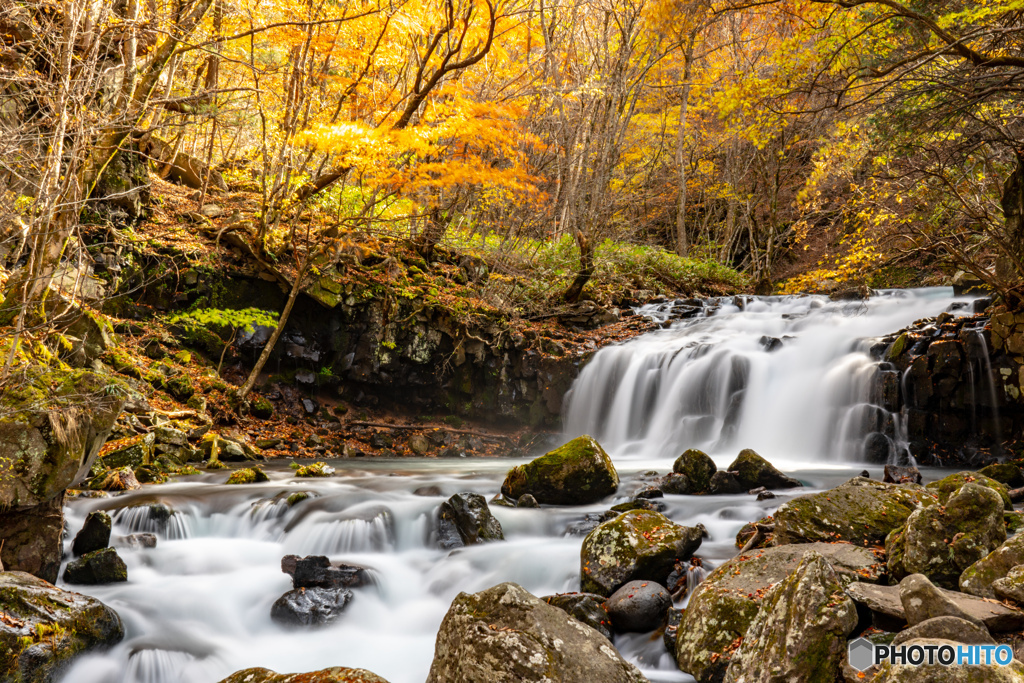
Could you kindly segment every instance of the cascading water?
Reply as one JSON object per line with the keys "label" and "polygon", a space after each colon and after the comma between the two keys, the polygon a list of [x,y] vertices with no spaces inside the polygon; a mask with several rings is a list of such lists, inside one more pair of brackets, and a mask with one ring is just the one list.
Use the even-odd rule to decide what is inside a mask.
{"label": "cascading water", "polygon": [[[307,672],[331,666],[363,667],[395,683],[422,683],[430,666],[437,630],[452,600],[462,591],[475,592],[505,581],[518,582],[537,596],[578,590],[581,536],[565,532],[589,513],[601,512],[651,483],[647,470],[665,472],[683,447],[705,447],[724,460],[743,447],[753,447],[805,482],[807,489],[780,492],[777,499],[760,501],[749,495],[665,496],[666,516],[682,525],[704,524],[709,533],[698,553],[704,564],[687,576],[692,585],[735,551],[734,536],[744,523],[761,518],[793,496],[837,484],[860,471],[862,464],[824,461],[855,456],[874,366],[862,339],[888,333],[950,306],[949,291],[895,294],[857,303],[833,303],[821,298],[748,300],[743,310],[727,303],[708,316],[704,308],[690,310],[700,316],[598,353],[577,381],[567,406],[567,437],[589,432],[600,438],[615,458],[622,484],[613,500],[590,506],[520,509],[492,506],[507,540],[447,552],[437,548],[432,521],[442,500],[460,491],[496,495],[507,470],[522,461],[507,459],[410,459],[332,462],[338,474],[328,479],[296,479],[283,463],[269,463],[270,483],[225,487],[226,472],[209,473],[104,499],[71,498],[67,508],[68,528],[74,534],[91,510],[110,509],[114,519],[113,541],[128,567],[128,583],[64,587],[94,595],[114,608],[125,622],[126,638],[109,652],[84,655],[66,672],[63,683],[213,683],[240,669],[261,666],[281,672]],[[270,620],[271,604],[292,585],[280,566],[282,556],[292,554],[318,554],[368,568],[374,585],[356,589],[355,597],[337,623],[319,629],[288,630]],[[678,671],[657,633],[616,636],[614,645],[653,682],[693,680]],[[127,545],[122,537],[139,531],[158,535],[156,549]],[[672,303],[644,312],[667,319]]]}

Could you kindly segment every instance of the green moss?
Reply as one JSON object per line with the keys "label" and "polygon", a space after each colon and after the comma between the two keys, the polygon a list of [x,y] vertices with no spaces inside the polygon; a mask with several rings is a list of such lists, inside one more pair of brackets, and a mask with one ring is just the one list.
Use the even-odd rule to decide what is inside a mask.
{"label": "green moss", "polygon": [[269,481],[269,477],[263,472],[261,468],[257,466],[235,470],[229,477],[226,483],[232,485],[257,483]]}
{"label": "green moss", "polygon": [[1014,510],[1008,494],[1007,487],[1002,483],[984,475],[979,472],[969,472],[965,471],[949,475],[941,480],[927,484],[926,488],[934,491],[938,494],[940,503],[945,504],[952,495],[966,483],[975,483],[992,489],[998,493],[1002,499],[1005,510]]}
{"label": "green moss", "polygon": [[889,348],[886,354],[886,360],[891,362],[896,360],[903,354],[907,347],[909,340],[908,334],[904,332],[895,340]]}
{"label": "green moss", "polygon": [[517,500],[526,493],[534,495],[538,502],[545,504],[587,504],[596,502],[616,491],[619,483],[618,475],[607,453],[591,436],[583,435],[525,465],[517,466],[508,472],[501,491],[509,499]]}
{"label": "green moss", "polygon": [[295,476],[304,478],[327,477],[332,476],[335,470],[323,462],[316,462],[305,466],[301,466],[296,469]]}

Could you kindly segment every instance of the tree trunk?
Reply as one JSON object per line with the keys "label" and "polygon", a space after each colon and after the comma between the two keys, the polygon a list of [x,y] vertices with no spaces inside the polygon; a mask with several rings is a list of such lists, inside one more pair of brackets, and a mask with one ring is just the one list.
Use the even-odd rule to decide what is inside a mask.
{"label": "tree trunk", "polygon": [[297,274],[286,303],[280,317],[276,328],[264,347],[257,361],[239,392],[239,399],[243,402],[251,391],[270,356],[272,351],[283,331],[301,288],[301,284],[304,278],[307,264],[304,264]]}
{"label": "tree trunk", "polygon": [[584,288],[594,273],[594,247],[581,230],[577,229],[575,237],[580,250],[580,268],[574,280],[563,296],[566,303],[576,303],[582,294]]}
{"label": "tree trunk", "polygon": [[1018,285],[1024,274],[1024,156],[1018,155],[1016,167],[1004,183],[1001,203],[1004,216],[1004,253],[996,261],[996,275],[999,281],[1011,287]]}
{"label": "tree trunk", "polygon": [[689,246],[689,239],[686,228],[686,208],[687,204],[686,169],[684,150],[684,145],[687,126],[688,101],[691,88],[692,63],[696,33],[692,31],[689,35],[684,55],[685,61],[683,79],[684,80],[681,98],[678,129],[677,133],[676,160],[678,167],[678,181],[679,185],[677,203],[676,230],[676,251],[678,255],[684,257],[688,256]]}

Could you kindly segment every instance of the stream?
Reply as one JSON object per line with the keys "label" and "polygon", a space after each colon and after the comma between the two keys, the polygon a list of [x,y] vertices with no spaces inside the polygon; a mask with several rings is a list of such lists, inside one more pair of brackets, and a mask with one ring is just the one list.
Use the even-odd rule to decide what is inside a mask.
{"label": "stream", "polygon": [[[866,468],[880,479],[881,466],[861,464],[858,411],[867,403],[874,363],[868,354],[870,339],[961,304],[947,289],[888,292],[865,302],[830,302],[822,297],[763,298],[738,306],[728,304],[595,354],[565,399],[565,439],[592,433],[612,455],[622,482],[614,498],[592,506],[521,509],[491,506],[507,540],[447,552],[437,549],[432,522],[440,502],[466,490],[494,497],[508,469],[526,460],[506,458],[335,460],[336,475],[325,479],[295,479],[286,460],[268,462],[269,483],[226,487],[227,471],[206,473],[108,498],[70,498],[65,512],[72,538],[92,510],[109,510],[115,522],[111,541],[128,566],[129,582],[99,586],[61,586],[100,598],[125,620],[126,638],[110,651],[80,657],[64,676],[65,683],[213,683],[240,669],[261,666],[286,674],[339,666],[367,668],[394,683],[422,683],[431,664],[436,632],[450,604],[460,591],[475,592],[505,581],[515,581],[537,596],[579,590],[579,552],[584,537],[565,533],[569,524],[624,500],[651,481],[650,472],[666,473],[682,449],[699,446],[723,468],[741,448],[751,447],[807,486],[761,502],[751,495],[699,496],[666,495],[666,516],[683,525],[704,524],[710,534],[697,553],[709,570],[735,554],[735,534],[744,523],[763,517],[791,497],[837,485]],[[361,588],[336,624],[313,630],[288,630],[270,621],[271,604],[292,586],[279,564],[286,554],[317,554],[369,568],[375,585]],[[653,681],[688,681],[665,650],[659,633],[616,636],[615,646]],[[133,549],[117,544],[118,536],[150,531],[160,538],[155,549]],[[668,320],[673,303],[643,307],[639,313]],[[312,498],[289,507],[286,494],[309,491]],[[894,457],[901,449],[898,432],[892,436]],[[929,481],[941,472],[922,470]]]}

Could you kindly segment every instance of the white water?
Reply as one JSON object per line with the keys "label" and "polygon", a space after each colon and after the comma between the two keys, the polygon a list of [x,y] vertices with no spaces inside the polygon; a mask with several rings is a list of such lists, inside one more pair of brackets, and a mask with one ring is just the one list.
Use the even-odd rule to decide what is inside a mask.
{"label": "white water", "polygon": [[[126,639],[110,651],[80,658],[62,679],[66,683],[215,683],[238,669],[262,666],[281,672],[304,672],[332,666],[366,667],[394,683],[422,683],[430,666],[436,632],[452,600],[460,591],[475,592],[505,581],[516,581],[538,596],[578,590],[581,537],[564,534],[567,524],[626,500],[648,480],[644,471],[668,472],[673,458],[686,447],[708,446],[723,464],[741,447],[753,447],[805,482],[809,488],[758,503],[753,496],[666,496],[666,515],[681,524],[704,523],[710,534],[698,553],[709,569],[735,553],[734,536],[742,524],[769,514],[789,497],[837,484],[863,469],[859,464],[837,461],[844,448],[829,448],[829,434],[843,434],[842,420],[861,399],[869,361],[857,339],[887,333],[946,308],[952,299],[943,291],[850,305],[811,299],[751,303],[743,313],[725,307],[714,317],[664,330],[598,353],[576,384],[568,407],[567,436],[593,432],[612,452],[623,480],[618,495],[602,504],[573,508],[512,509],[493,507],[508,540],[449,552],[438,550],[431,537],[431,520],[443,499],[462,490],[494,496],[507,470],[519,461],[509,459],[334,461],[338,475],[329,479],[295,479],[283,463],[270,465],[271,482],[246,486],[223,486],[227,473],[205,474],[107,499],[72,499],[68,505],[68,528],[75,534],[89,511],[161,502],[178,511],[162,525],[144,508],[115,513],[114,537],[145,530],[160,536],[156,549],[118,549],[128,566],[128,583],[93,587],[65,587],[96,596],[114,608],[125,622]],[[295,631],[279,628],[269,618],[271,604],[292,586],[279,567],[283,554],[327,554],[333,560],[370,567],[376,586],[361,589],[338,622],[322,629]],[[616,646],[655,682],[693,680],[677,671],[657,635],[616,636]],[[747,364],[746,392],[731,440],[721,438],[729,396],[724,390],[739,364]],[[279,502],[255,503],[303,489],[317,496],[290,508]],[[792,336],[781,349],[768,355],[756,343],[761,336]],[[416,496],[415,488],[438,485],[441,496]]]}

